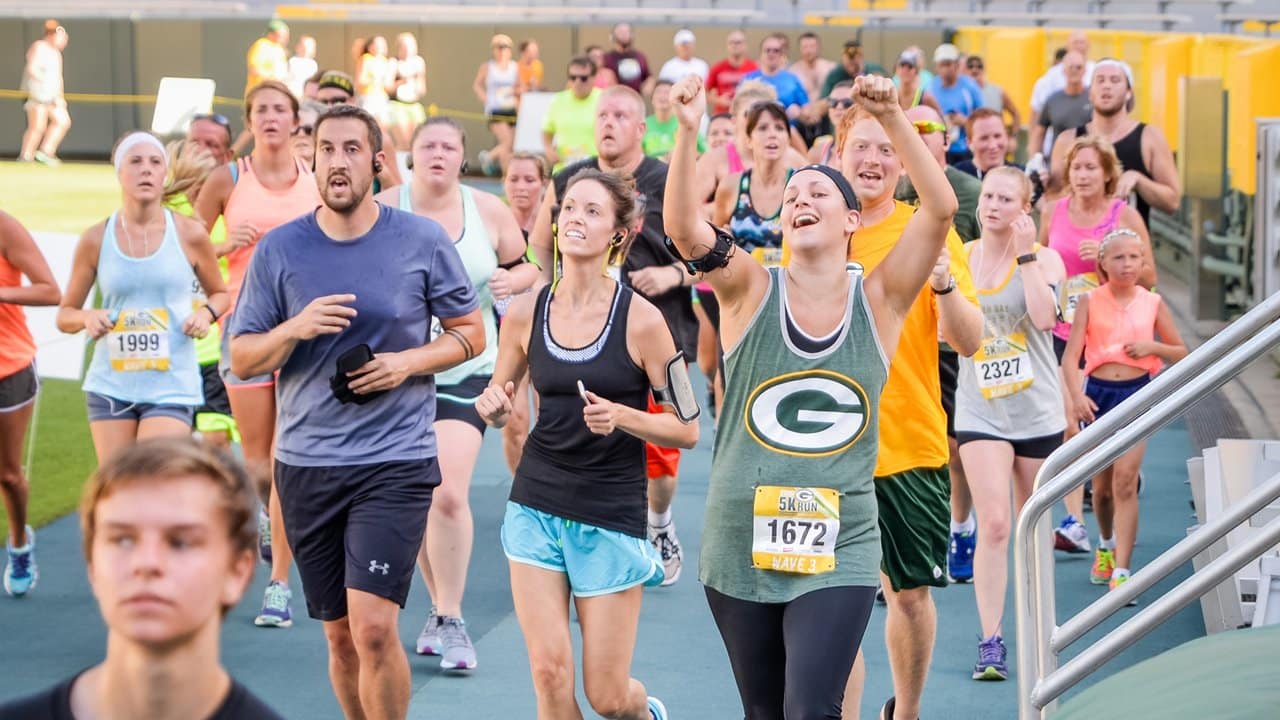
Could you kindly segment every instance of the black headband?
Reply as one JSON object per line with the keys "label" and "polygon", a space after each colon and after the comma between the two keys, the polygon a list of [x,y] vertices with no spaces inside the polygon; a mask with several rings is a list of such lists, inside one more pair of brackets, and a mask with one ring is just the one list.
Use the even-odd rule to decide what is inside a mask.
{"label": "black headband", "polygon": [[860,204],[849,181],[838,171],[826,165],[820,164],[809,164],[798,169],[793,173],[793,177],[800,172],[810,170],[820,172],[832,180],[841,194],[848,208],[860,212]]}

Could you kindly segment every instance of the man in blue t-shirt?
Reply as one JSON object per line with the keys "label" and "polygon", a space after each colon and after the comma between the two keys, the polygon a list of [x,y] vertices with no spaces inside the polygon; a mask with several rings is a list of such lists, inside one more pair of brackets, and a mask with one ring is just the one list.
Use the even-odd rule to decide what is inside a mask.
{"label": "man in blue t-shirt", "polygon": [[971,157],[964,132],[964,128],[968,115],[983,105],[982,90],[973,79],[960,72],[959,51],[955,45],[947,43],[938,46],[934,54],[936,74],[926,89],[938,103],[954,134],[946,154],[947,164],[952,165],[967,160]]}
{"label": "man in blue t-shirt", "polygon": [[807,93],[800,78],[786,68],[788,39],[783,33],[773,33],[765,38],[761,45],[760,65],[758,69],[749,73],[742,78],[743,81],[760,80],[772,85],[777,91],[779,103],[784,107],[787,115],[794,123],[801,115],[810,101]]}
{"label": "man in blue t-shirt", "polygon": [[[397,613],[405,604],[434,489],[440,482],[433,422],[435,405],[434,374],[473,357],[484,348],[484,332],[474,289],[449,236],[433,221],[377,204],[369,190],[384,160],[377,120],[355,106],[336,106],[315,121],[315,175],[324,205],[264,235],[251,261],[231,325],[231,370],[241,378],[279,370],[274,479],[311,616],[324,622],[335,694],[347,717],[406,715],[411,689],[408,662],[398,636]],[[431,317],[440,318],[443,333],[430,337]]]}

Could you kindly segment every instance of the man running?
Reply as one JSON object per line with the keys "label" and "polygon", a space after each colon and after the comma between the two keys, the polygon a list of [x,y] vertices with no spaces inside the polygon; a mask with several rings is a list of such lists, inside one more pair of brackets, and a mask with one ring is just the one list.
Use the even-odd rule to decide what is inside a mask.
{"label": "man running", "polygon": [[[642,228],[629,249],[619,271],[620,279],[660,309],[687,363],[696,359],[697,329],[689,288],[695,281],[665,248],[662,212],[667,170],[665,163],[645,156],[642,147],[645,105],[639,94],[622,85],[603,90],[596,115],[595,140],[598,156],[571,165],[555,175],[529,239],[546,277],[553,273],[552,210],[563,196],[568,180],[581,169],[592,168],[629,174],[635,178],[636,190],[646,203]],[[662,554],[666,576],[664,586],[677,582],[682,564],[682,553],[670,511],[676,487],[680,451],[647,444],[650,539]],[[660,411],[655,404],[651,411]]]}
{"label": "man running", "polygon": [[[275,482],[311,617],[324,621],[334,691],[346,717],[404,718],[409,704],[410,684],[408,661],[397,636],[398,607],[404,607],[434,490],[440,479],[433,423],[435,404],[434,374],[475,356],[486,344],[475,292],[456,251],[438,224],[376,203],[369,189],[384,160],[378,122],[364,110],[342,104],[317,119],[315,176],[324,202],[320,208],[264,235],[252,260],[230,328],[232,371],[244,378],[279,370]],[[430,338],[431,318],[439,318],[443,332]]]}

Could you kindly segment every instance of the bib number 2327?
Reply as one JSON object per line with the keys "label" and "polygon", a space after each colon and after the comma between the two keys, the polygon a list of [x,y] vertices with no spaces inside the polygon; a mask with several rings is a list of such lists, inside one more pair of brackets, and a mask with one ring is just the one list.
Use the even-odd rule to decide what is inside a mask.
{"label": "bib number 2327", "polygon": [[775,486],[761,486],[756,489],[753,514],[752,564],[755,568],[773,571],[806,574],[818,574],[835,570],[835,547],[839,531],[839,491],[825,488],[802,488]]}

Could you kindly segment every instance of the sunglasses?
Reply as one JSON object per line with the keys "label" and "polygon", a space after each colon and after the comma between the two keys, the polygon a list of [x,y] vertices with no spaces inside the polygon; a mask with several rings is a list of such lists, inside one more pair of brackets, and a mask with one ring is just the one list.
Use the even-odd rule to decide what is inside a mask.
{"label": "sunglasses", "polygon": [[330,97],[331,98],[317,99],[318,102],[327,106],[341,105],[350,103],[350,98]]}
{"label": "sunglasses", "polygon": [[917,120],[912,123],[919,134],[928,134],[936,132],[940,132],[945,133],[947,128],[945,124],[934,120]]}
{"label": "sunglasses", "polygon": [[847,109],[852,107],[855,103],[852,98],[845,98],[841,99],[835,99],[830,101],[830,106],[833,108],[838,108]]}
{"label": "sunglasses", "polygon": [[983,70],[984,66],[981,64],[970,64],[966,67],[971,71]]}
{"label": "sunglasses", "polygon": [[220,113],[207,113],[203,114],[197,114],[192,117],[192,121],[202,121],[204,120],[211,121],[218,125],[229,129],[230,125],[228,118]]}
{"label": "sunglasses", "polygon": [[780,54],[784,51],[780,48],[774,47],[763,48],[763,52],[767,54]]}
{"label": "sunglasses", "polygon": [[586,82],[591,79],[591,75],[586,75],[570,74],[569,77],[570,80],[576,82]]}
{"label": "sunglasses", "polygon": [[309,124],[304,124],[296,128],[290,135],[296,136],[301,134],[309,137],[313,135],[314,130],[314,126]]}

